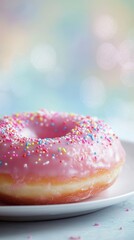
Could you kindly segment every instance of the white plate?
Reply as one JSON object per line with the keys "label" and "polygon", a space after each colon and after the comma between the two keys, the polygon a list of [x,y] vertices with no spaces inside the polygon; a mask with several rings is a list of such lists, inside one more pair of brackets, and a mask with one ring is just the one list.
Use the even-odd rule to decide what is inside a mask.
{"label": "white plate", "polygon": [[125,165],[119,177],[112,187],[104,191],[96,197],[91,199],[91,198],[81,202],[77,203],[67,204],[51,205],[29,206],[0,206],[0,220],[13,221],[28,221],[43,220],[56,219],[68,217],[76,216],[92,212],[118,203],[125,200],[129,197],[133,195],[134,195],[134,156],[134,143],[127,142],[123,142],[124,147],[127,153],[127,160]]}

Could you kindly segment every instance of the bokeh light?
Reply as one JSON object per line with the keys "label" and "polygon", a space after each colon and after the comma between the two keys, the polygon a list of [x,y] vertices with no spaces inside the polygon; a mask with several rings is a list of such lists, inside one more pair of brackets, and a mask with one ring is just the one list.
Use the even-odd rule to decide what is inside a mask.
{"label": "bokeh light", "polygon": [[47,45],[45,44],[43,45],[39,45],[35,47],[32,51],[31,56],[31,62],[35,68],[36,68],[41,71],[46,72],[51,70],[55,68],[56,64],[56,53],[54,49],[51,45]]}
{"label": "bokeh light", "polygon": [[82,87],[81,85],[82,93],[81,91],[82,99],[84,103],[88,108],[92,108],[96,107],[97,108],[103,105],[106,99],[105,87],[102,81],[94,76],[90,76],[90,77],[82,82]]}
{"label": "bokeh light", "polygon": [[134,123],[134,30],[133,26],[134,20],[133,8],[134,6],[131,0],[123,1],[119,0],[85,1],[62,1],[16,0],[12,1],[6,0],[0,0],[0,32],[1,36],[0,43],[0,102],[1,100],[0,111],[1,115],[24,111],[36,111],[41,108],[46,108],[49,110],[73,112],[80,113],[86,115],[96,115],[112,123],[116,129],[121,120],[123,129],[125,122]]}
{"label": "bokeh light", "polygon": [[118,29],[117,24],[114,18],[111,16],[107,14],[108,15],[103,15],[97,18],[94,25],[94,30],[97,36],[102,39],[106,40],[112,38],[116,33]]}
{"label": "bokeh light", "polygon": [[101,68],[105,70],[110,70],[112,69],[117,65],[118,61],[118,57],[119,57],[117,48],[112,44],[110,43],[104,43],[100,45],[97,52],[97,62],[100,68]]}
{"label": "bokeh light", "polygon": [[53,71],[47,73],[45,77],[44,82],[46,84],[52,88],[58,88],[62,86],[64,84],[65,80],[64,72],[60,67],[56,67]]}
{"label": "bokeh light", "polygon": [[121,80],[123,84],[127,87],[131,87],[129,88],[134,87],[134,70],[129,70],[131,71],[127,70],[129,71],[124,71],[121,76]]}
{"label": "bokeh light", "polygon": [[130,40],[124,40],[124,41],[120,43],[119,50],[119,63],[121,66],[123,70],[131,70],[133,69],[134,71],[134,41]]}

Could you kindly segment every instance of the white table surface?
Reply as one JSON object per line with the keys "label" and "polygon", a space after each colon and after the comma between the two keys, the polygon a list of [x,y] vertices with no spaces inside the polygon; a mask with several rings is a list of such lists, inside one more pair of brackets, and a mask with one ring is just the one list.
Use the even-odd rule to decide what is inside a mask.
{"label": "white table surface", "polygon": [[130,240],[134,239],[134,197],[132,197],[126,201],[116,205],[100,210],[96,212],[81,216],[77,217],[70,218],[50,221],[26,222],[0,222],[0,239],[3,240],[91,240],[96,240],[100,239],[105,240]]}

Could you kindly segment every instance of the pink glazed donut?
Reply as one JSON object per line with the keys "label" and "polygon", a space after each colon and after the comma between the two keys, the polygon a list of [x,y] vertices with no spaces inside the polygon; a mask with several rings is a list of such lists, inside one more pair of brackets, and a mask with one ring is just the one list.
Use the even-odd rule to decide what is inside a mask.
{"label": "pink glazed donut", "polygon": [[87,198],[93,196],[112,185],[116,179],[125,161],[125,152],[119,140],[108,125],[101,120],[87,116],[82,116],[74,114],[51,112],[44,110],[34,113],[27,113],[15,114],[11,116],[4,116],[0,121],[0,200],[6,203],[20,205],[55,204],[76,202]]}

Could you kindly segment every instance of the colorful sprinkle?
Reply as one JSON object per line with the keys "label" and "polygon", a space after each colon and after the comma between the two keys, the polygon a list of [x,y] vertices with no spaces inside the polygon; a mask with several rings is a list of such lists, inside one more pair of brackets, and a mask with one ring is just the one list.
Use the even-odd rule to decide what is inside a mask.
{"label": "colorful sprinkle", "polygon": [[43,142],[43,140],[41,139],[40,140],[39,138],[38,143],[40,146]]}
{"label": "colorful sprinkle", "polygon": [[94,222],[93,226],[97,227],[101,225],[99,223],[95,223]]}
{"label": "colorful sprinkle", "polygon": [[89,137],[93,140],[94,140],[94,136],[92,134],[88,134]]}
{"label": "colorful sprinkle", "polygon": [[[72,166],[72,172],[75,171],[75,162],[79,161],[79,168],[83,169],[83,165],[90,169],[90,162],[93,167],[99,168],[103,166],[102,157],[95,147],[103,146],[104,151],[108,152],[112,145],[114,140],[116,140],[116,135],[112,132],[110,127],[102,121],[93,118],[89,116],[86,117],[74,114],[58,113],[42,110],[41,112],[31,113],[14,114],[10,117],[6,116],[1,119],[0,126],[0,146],[2,146],[2,150],[0,152],[0,166],[3,172],[6,172],[8,167],[10,171],[14,171],[14,166],[18,166],[22,169],[22,175],[29,169],[34,169],[34,166],[41,169],[43,165],[43,172],[45,168],[47,169],[50,164],[55,164],[60,161],[61,165],[62,166],[66,167],[66,172],[68,172],[69,161],[73,156],[74,163],[71,162]],[[110,167],[110,161],[109,160],[105,163],[105,167]],[[104,152],[100,154],[104,156]]]}
{"label": "colorful sprinkle", "polygon": [[69,237],[69,240],[81,240],[83,239],[79,236],[73,236]]}

